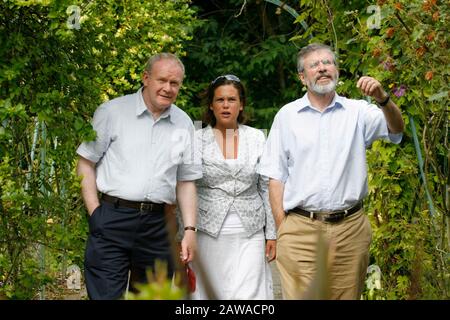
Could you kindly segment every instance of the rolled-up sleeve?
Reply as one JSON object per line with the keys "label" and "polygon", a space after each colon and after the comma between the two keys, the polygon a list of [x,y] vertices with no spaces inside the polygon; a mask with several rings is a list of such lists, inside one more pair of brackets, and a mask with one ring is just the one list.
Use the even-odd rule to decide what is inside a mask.
{"label": "rolled-up sleeve", "polygon": [[374,141],[378,139],[382,139],[387,140],[393,143],[397,144],[401,142],[403,135],[402,133],[394,134],[389,132],[386,120],[382,111],[380,108],[373,104],[370,104],[364,101],[363,111],[364,133],[364,138],[366,147],[371,145]]}
{"label": "rolled-up sleeve", "polygon": [[186,134],[184,138],[184,148],[182,156],[182,163],[178,166],[177,175],[177,181],[191,181],[196,180],[202,178],[202,171],[201,160],[199,157],[199,151],[200,143],[197,135],[194,136],[194,127],[193,126],[185,130]]}
{"label": "rolled-up sleeve", "polygon": [[261,175],[284,182],[285,182],[288,176],[288,162],[287,155],[283,148],[282,134],[282,128],[281,124],[282,122],[280,112],[275,117],[267,140],[265,146],[257,171]]}
{"label": "rolled-up sleeve", "polygon": [[94,141],[84,142],[79,146],[77,150],[77,154],[95,163],[96,163],[101,159],[108,148],[111,139],[110,134],[110,120],[109,122],[107,103],[104,103],[98,107],[94,115],[92,124],[93,128],[96,133],[96,138]]}

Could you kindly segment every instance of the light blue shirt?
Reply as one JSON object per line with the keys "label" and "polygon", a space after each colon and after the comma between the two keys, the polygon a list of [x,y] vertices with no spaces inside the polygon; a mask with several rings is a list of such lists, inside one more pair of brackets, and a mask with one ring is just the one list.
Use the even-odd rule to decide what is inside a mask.
{"label": "light blue shirt", "polygon": [[133,201],[148,201],[173,204],[176,199],[175,189],[177,181],[192,181],[202,177],[201,165],[193,163],[194,152],[192,142],[194,127],[186,113],[173,104],[155,121],[146,106],[142,96],[142,87],[138,92],[111,100],[99,106],[94,115],[93,122],[93,127],[97,134],[96,140],[82,143],[77,150],[78,154],[96,164],[96,181],[98,190],[109,195]]}
{"label": "light blue shirt", "polygon": [[259,173],[285,183],[283,203],[284,209],[286,211],[298,206],[310,211],[330,211],[346,209],[353,206],[367,195],[368,189],[367,178],[366,149],[377,139],[383,138],[395,143],[400,143],[403,134],[389,134],[384,115],[380,108],[363,100],[347,99],[336,94],[331,104],[322,112],[312,107],[306,93],[303,97],[284,106],[275,117],[260,164]]}

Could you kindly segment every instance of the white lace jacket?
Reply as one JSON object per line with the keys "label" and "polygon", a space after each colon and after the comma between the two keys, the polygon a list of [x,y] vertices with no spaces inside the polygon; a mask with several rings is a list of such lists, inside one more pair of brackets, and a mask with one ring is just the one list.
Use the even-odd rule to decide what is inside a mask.
{"label": "white lace jacket", "polygon": [[231,206],[233,205],[240,217],[244,227],[249,236],[264,228],[266,239],[276,239],[275,225],[268,197],[268,178],[258,175],[256,171],[265,143],[265,137],[262,131],[243,125],[239,125],[239,136],[238,157],[236,165],[231,167],[227,164],[215,139],[213,131],[210,126],[195,132],[194,140],[197,159],[201,159],[203,175],[202,179],[196,181],[198,200],[197,228],[215,237],[219,234],[220,229]]}

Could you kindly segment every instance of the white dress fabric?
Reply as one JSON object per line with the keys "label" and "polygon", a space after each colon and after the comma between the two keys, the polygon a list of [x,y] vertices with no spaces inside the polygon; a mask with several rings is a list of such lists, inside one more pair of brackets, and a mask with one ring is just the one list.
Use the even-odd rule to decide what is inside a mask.
{"label": "white dress fabric", "polygon": [[[198,232],[198,255],[192,266],[197,278],[197,284],[195,292],[190,296],[194,300],[204,300],[213,298],[208,293],[205,281],[208,281],[216,299],[223,300],[273,300],[273,287],[271,269],[265,257],[265,244],[263,231],[261,230],[249,238],[245,233],[231,233],[221,234],[217,239],[203,232]],[[200,264],[203,270],[208,270],[206,275],[199,270]],[[206,280],[202,275],[208,278]]]}

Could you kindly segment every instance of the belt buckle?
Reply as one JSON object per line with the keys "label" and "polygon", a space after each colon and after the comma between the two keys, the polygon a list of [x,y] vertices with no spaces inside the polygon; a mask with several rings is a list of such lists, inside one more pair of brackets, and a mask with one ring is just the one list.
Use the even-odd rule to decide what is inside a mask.
{"label": "belt buckle", "polygon": [[323,218],[325,222],[336,223],[344,219],[345,217],[345,213],[343,212],[336,212],[338,213],[329,214],[323,217]]}
{"label": "belt buckle", "polygon": [[152,211],[153,207],[153,204],[149,203],[142,203],[144,202],[140,203],[140,210],[141,212],[146,211]]}

